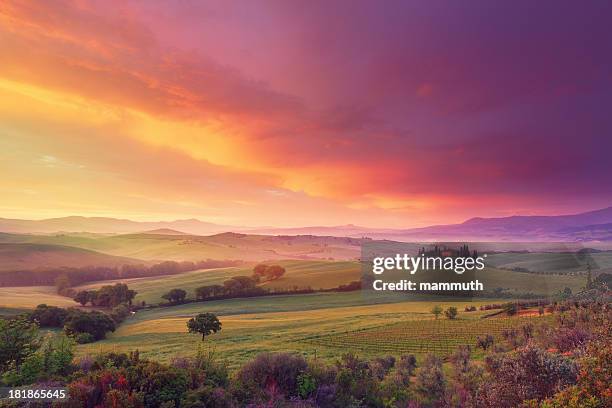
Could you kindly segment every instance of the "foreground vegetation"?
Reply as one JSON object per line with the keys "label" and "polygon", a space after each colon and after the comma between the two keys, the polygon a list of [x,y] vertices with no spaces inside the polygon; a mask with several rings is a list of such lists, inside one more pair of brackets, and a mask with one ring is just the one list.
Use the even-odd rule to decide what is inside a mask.
{"label": "foreground vegetation", "polygon": [[[69,336],[42,336],[35,325],[19,319],[3,320],[0,340],[0,364],[3,385],[16,386],[28,384],[68,385],[70,401],[53,403],[58,407],[367,407],[577,407],[604,407],[612,404],[610,389],[612,364],[612,311],[606,298],[595,300],[572,299],[557,305],[549,321],[536,326],[523,324],[516,329],[488,336],[482,361],[474,361],[473,352],[482,342],[459,346],[445,361],[434,355],[391,354],[366,360],[349,351],[331,363],[314,357],[309,358],[293,353],[262,353],[231,372],[225,363],[223,354],[202,345],[193,357],[176,356],[164,364],[146,359],[138,352],[89,354],[74,358],[74,344]],[[216,334],[211,337],[216,344]]]}

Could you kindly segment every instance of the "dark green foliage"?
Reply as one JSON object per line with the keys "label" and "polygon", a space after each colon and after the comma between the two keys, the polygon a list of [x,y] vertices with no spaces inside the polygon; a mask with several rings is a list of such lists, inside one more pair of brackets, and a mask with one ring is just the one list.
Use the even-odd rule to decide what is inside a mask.
{"label": "dark green foliage", "polygon": [[103,307],[114,307],[126,302],[131,305],[131,303],[137,292],[130,290],[126,284],[118,283],[114,285],[105,285],[90,295],[91,302],[96,306]]}
{"label": "dark green foliage", "polygon": [[77,293],[74,298],[74,300],[84,306],[94,298],[95,298],[95,291],[88,291],[84,290],[77,292]]}
{"label": "dark green foliage", "polygon": [[74,296],[74,300],[84,306],[90,302],[92,306],[103,307],[115,307],[124,303],[131,304],[137,292],[129,289],[127,285],[122,283],[118,283],[114,285],[106,285],[97,290],[84,291],[80,291]]}
{"label": "dark green foliage", "polygon": [[114,332],[115,328],[115,322],[107,315],[98,311],[86,312],[82,312],[74,309],[70,314],[65,323],[64,330],[68,335],[77,335],[81,333],[89,333],[95,340],[99,340],[105,338],[107,332]]}
{"label": "dark green foliage", "polygon": [[68,316],[69,312],[65,309],[53,306],[48,306],[45,304],[39,304],[36,308],[30,315],[30,319],[35,322],[41,327],[54,327],[59,328],[63,327],[65,321]]}
{"label": "dark green foliage", "polygon": [[73,369],[72,362],[74,355],[74,342],[75,341],[62,334],[61,336],[47,336],[41,344],[40,348],[35,352],[28,355],[19,366],[14,366],[4,374],[3,381],[10,386],[17,386],[31,384],[36,382],[52,380],[69,374]]}
{"label": "dark green foliage", "polygon": [[222,324],[214,314],[210,313],[202,313],[190,319],[187,323],[187,328],[190,333],[198,333],[202,335],[202,340],[204,340],[206,336],[216,333],[221,330]]}
{"label": "dark green foliage", "polygon": [[162,294],[162,298],[167,300],[171,303],[182,303],[185,299],[187,294],[185,290],[176,288],[175,289],[171,289],[170,291],[163,295]]}
{"label": "dark green foliage", "polygon": [[177,407],[184,394],[188,389],[189,380],[188,379],[187,372],[152,361],[140,361],[127,369],[127,380],[130,385],[144,395],[144,407],[158,407],[165,402],[171,402]]}
{"label": "dark green foliage", "polygon": [[116,324],[118,324],[122,322],[130,315],[130,311],[129,307],[124,304],[120,304],[112,309],[109,315],[113,320]]}

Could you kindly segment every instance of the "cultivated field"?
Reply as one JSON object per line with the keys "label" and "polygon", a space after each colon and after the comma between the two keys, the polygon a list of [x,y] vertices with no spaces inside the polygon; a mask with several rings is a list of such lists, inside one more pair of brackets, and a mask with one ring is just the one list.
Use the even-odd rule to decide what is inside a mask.
{"label": "cultivated field", "polygon": [[[332,360],[349,350],[331,345],[312,343],[313,337],[323,334],[341,334],[346,332],[403,322],[408,325],[432,318],[430,310],[436,303],[444,307],[455,306],[462,310],[466,304],[477,305],[496,302],[500,300],[485,300],[472,303],[468,300],[440,301],[425,300],[412,302],[398,302],[399,298],[388,297],[384,300],[395,303],[382,303],[383,299],[359,296],[354,293],[341,294],[320,294],[272,297],[244,300],[240,299],[184,305],[139,312],[121,325],[108,339],[89,345],[79,346],[79,354],[93,353],[101,351],[126,351],[138,349],[143,355],[162,360],[167,360],[176,355],[192,354],[202,342],[200,337],[186,333],[186,321],[196,313],[211,312],[218,314],[223,326],[223,331],[209,337],[205,344],[215,348],[221,357],[226,359],[231,367],[236,367],[258,353],[266,351],[291,351]],[[354,349],[361,355],[374,356],[389,352],[374,346],[368,350]],[[464,316],[474,319],[485,312],[472,312]],[[379,304],[363,304],[377,300]]]}
{"label": "cultivated field", "polygon": [[58,295],[56,291],[55,287],[45,286],[32,286],[30,287],[0,287],[0,308],[15,309],[32,309],[41,304],[45,304],[64,307],[78,306],[72,299]]}
{"label": "cultivated field", "polygon": [[497,338],[506,330],[513,328],[519,329],[526,324],[536,325],[545,321],[550,320],[549,316],[535,317],[505,317],[480,319],[481,313],[472,312],[463,314],[459,319],[454,320],[429,318],[421,320],[404,321],[394,324],[390,324],[378,327],[330,334],[316,335],[306,339],[307,343],[317,346],[333,347],[339,350],[350,350],[367,351],[373,348],[393,355],[410,353],[414,354],[433,353],[444,357],[450,355],[460,345],[469,345],[474,346],[478,337],[483,335],[490,334]]}

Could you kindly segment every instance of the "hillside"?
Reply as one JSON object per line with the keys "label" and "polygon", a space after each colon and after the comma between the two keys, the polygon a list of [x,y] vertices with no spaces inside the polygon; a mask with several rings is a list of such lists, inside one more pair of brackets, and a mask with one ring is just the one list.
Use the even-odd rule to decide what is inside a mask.
{"label": "hillside", "polygon": [[225,233],[208,236],[149,233],[119,235],[75,236],[68,234],[44,235],[0,234],[0,242],[9,243],[25,243],[51,245],[64,245],[97,251],[116,256],[126,257],[148,261],[182,260],[197,261],[208,259],[225,260],[230,259],[256,262],[266,260],[293,259],[354,260],[360,256],[362,240],[351,238],[308,236],[275,236],[229,233]]}
{"label": "hillside", "polygon": [[50,268],[66,266],[74,267],[95,266],[102,266],[113,267],[128,264],[140,263],[140,261],[124,257],[119,257],[101,253],[95,251],[74,247],[59,245],[20,243],[0,243],[0,271],[28,270]]}
{"label": "hillside", "polygon": [[235,227],[205,222],[194,219],[152,222],[143,222],[106,217],[94,217],[71,216],[39,220],[28,220],[0,218],[0,231],[18,233],[46,233],[69,232],[112,233],[134,233],[151,230],[162,229],[170,229],[195,234],[211,234],[234,230]]}
{"label": "hillside", "polygon": [[[186,272],[178,274],[155,277],[139,278],[97,282],[76,287],[75,290],[93,289],[101,286],[118,282],[128,283],[129,287],[137,291],[136,302],[144,301],[148,303],[157,303],[165,301],[160,297],[172,288],[186,289],[188,298],[194,298],[196,287],[217,284],[221,284],[226,280],[234,276],[250,276],[252,272],[252,265],[242,267],[219,268]],[[292,289],[296,287],[301,289],[309,287],[316,289],[328,289],[360,279],[361,275],[360,264],[356,262],[304,261],[286,260],[274,263],[283,266],[286,270],[285,275],[278,280],[261,283],[261,287],[273,289]]]}

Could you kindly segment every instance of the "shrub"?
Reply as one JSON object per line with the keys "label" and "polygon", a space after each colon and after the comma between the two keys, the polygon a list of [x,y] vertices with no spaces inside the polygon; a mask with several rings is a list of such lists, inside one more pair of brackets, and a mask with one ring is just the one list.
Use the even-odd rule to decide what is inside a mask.
{"label": "shrub", "polygon": [[589,340],[590,336],[588,332],[581,328],[562,328],[557,330],[552,337],[552,342],[557,349],[561,352],[565,352],[573,350],[585,344]]}
{"label": "shrub", "polygon": [[487,335],[478,337],[477,340],[476,346],[483,349],[485,352],[494,342],[494,337],[491,335],[487,334]]}
{"label": "shrub", "polygon": [[84,332],[86,333],[78,333],[75,337],[76,342],[79,344],[85,344],[94,342],[95,340],[92,334],[88,333]]}
{"label": "shrub", "polygon": [[443,395],[446,383],[442,369],[442,362],[439,358],[432,354],[428,354],[425,359],[417,375],[417,387],[423,399],[428,402],[434,402],[439,400]]}
{"label": "shrub", "polygon": [[480,403],[485,406],[518,406],[525,400],[534,399],[538,401],[551,396],[558,390],[576,382],[577,369],[574,362],[564,357],[549,353],[531,344],[513,353],[504,354],[497,356],[490,356],[486,358],[486,368],[490,375],[488,381],[481,386],[479,397]]}
{"label": "shrub", "polygon": [[95,311],[89,312],[89,313],[76,310],[72,310],[65,323],[64,330],[68,335],[77,335],[80,333],[89,333],[95,340],[99,340],[105,338],[107,332],[115,330],[115,323],[110,317],[103,313]]}
{"label": "shrub", "polygon": [[452,320],[456,318],[458,313],[458,311],[456,307],[453,307],[451,306],[444,311],[444,313],[447,318]]}
{"label": "shrub", "polygon": [[403,355],[401,356],[397,366],[397,370],[403,372],[408,376],[412,376],[413,375],[417,365],[417,361],[415,356],[411,354],[407,355]]}
{"label": "shrub", "polygon": [[36,308],[30,315],[30,320],[34,321],[41,327],[54,327],[59,328],[63,327],[65,321],[68,316],[68,311],[65,309],[53,306],[48,306],[45,304],[39,304]]}
{"label": "shrub", "polygon": [[298,396],[298,378],[307,368],[307,364],[303,357],[298,355],[287,353],[264,353],[259,355],[253,360],[245,364],[236,375],[236,378],[247,391],[256,397],[261,397],[262,390],[273,387],[279,390],[279,392],[288,397]]}

